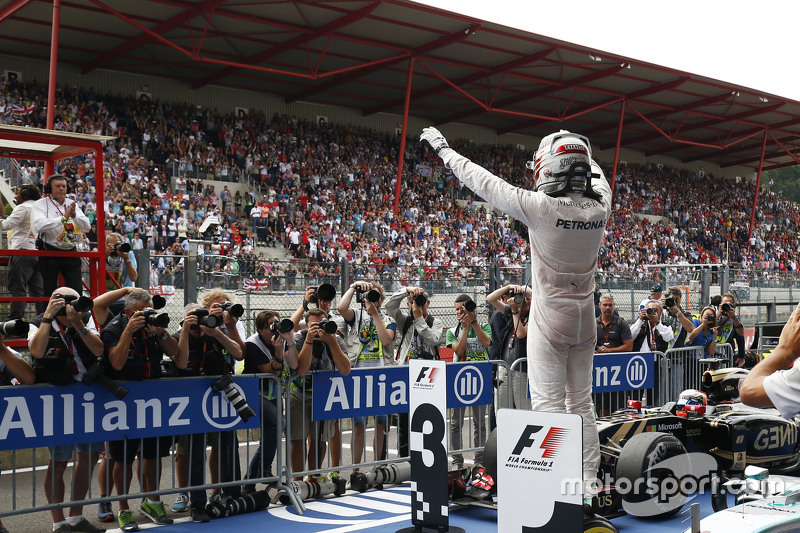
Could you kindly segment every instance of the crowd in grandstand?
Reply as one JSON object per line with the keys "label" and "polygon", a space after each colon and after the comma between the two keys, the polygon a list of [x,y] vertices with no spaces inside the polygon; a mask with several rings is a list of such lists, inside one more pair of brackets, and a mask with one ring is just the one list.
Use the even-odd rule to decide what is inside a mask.
{"label": "crowd in grandstand", "polygon": [[[256,246],[283,246],[291,257],[329,264],[345,258],[366,278],[378,279],[388,272],[395,278],[415,278],[442,267],[449,277],[473,277],[489,262],[514,267],[525,263],[529,250],[524,233],[518,233],[504,217],[493,216],[443,168],[421,143],[407,143],[398,215],[393,214],[399,138],[355,126],[320,127],[294,117],[258,114],[238,116],[191,105],[160,103],[65,86],[58,89],[54,128],[66,131],[117,136],[117,140],[105,145],[104,166],[107,228],[119,232],[135,247],[148,247],[156,254],[154,280],[175,279],[191,239],[207,214],[218,213],[222,219],[217,231],[219,245],[200,247],[201,256],[222,256],[199,262],[205,276],[231,280],[230,274],[292,276],[280,264],[261,263],[256,255]],[[730,180],[662,166],[629,164],[620,167],[616,176],[615,207],[599,260],[600,273],[607,278],[650,278],[641,265],[651,263],[727,263],[781,271],[797,271],[799,209],[767,189],[760,194],[753,234],[748,240],[754,182]],[[45,126],[45,86],[35,81],[25,84],[1,80],[0,122],[41,127]],[[513,183],[531,187],[530,174],[522,172],[529,154],[510,146],[482,146],[455,141],[454,148]],[[95,183],[91,154],[62,162],[57,170],[71,180],[76,198],[93,222]],[[226,183],[247,180],[254,185],[244,194],[231,195]],[[23,165],[22,181],[41,179],[41,168]],[[96,243],[95,225],[87,239]],[[215,183],[198,181],[213,176]]]}

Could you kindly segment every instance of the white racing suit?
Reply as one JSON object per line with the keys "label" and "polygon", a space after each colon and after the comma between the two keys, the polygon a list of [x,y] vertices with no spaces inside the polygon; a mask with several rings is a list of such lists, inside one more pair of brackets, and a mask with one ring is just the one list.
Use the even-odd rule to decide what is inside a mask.
{"label": "white racing suit", "polygon": [[592,172],[601,176],[592,180],[592,188],[602,196],[599,202],[577,193],[556,197],[515,187],[451,150],[446,150],[443,159],[462,182],[496,208],[528,225],[531,251],[532,291],[527,340],[528,376],[533,410],[581,414],[583,421],[583,480],[591,485],[596,478],[600,455],[595,415],[591,398],[593,355],[596,344],[596,323],[593,297],[598,250],[603,240],[605,227],[611,212],[611,190],[599,166],[592,160]]}

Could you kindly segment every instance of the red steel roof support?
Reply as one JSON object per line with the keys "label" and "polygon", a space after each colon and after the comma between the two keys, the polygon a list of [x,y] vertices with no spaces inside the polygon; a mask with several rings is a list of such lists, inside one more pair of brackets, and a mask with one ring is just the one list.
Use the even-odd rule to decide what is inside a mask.
{"label": "red steel roof support", "polygon": [[756,186],[751,213],[751,217],[748,238],[748,245],[752,236],[759,192],[762,173],[767,141],[768,131],[765,129],[763,137],[761,153],[757,175]]}
{"label": "red steel roof support", "polygon": [[402,180],[402,175],[404,163],[404,155],[407,132],[407,125],[412,83],[413,69],[416,59],[412,56],[409,61],[405,100],[404,107],[399,154],[398,159],[398,167],[394,195],[394,212],[395,218],[398,214],[399,208],[400,188]]}
{"label": "red steel roof support", "polygon": [[624,117],[626,108],[626,102],[624,99],[621,103],[618,131],[614,155],[610,188],[611,186],[612,200],[614,195],[615,182],[619,158]]}
{"label": "red steel roof support", "polygon": [[[46,123],[46,129],[54,129],[54,113],[56,98],[56,86],[59,36],[60,26],[60,16],[61,0],[53,0],[53,13],[51,38],[50,59]],[[45,162],[44,184],[54,172],[54,163],[49,160]]]}

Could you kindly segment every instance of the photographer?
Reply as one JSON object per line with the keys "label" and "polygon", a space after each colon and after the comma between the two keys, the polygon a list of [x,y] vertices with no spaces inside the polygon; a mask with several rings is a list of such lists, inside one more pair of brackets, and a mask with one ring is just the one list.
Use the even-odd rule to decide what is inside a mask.
{"label": "photographer", "polygon": [[[225,290],[216,289],[206,292],[201,301],[202,306],[190,311],[196,314],[201,311],[198,320],[199,329],[189,327],[188,348],[180,346],[181,359],[188,353],[187,370],[190,375],[221,376],[234,373],[236,361],[243,360],[246,349],[243,333],[243,327],[235,315],[243,311],[240,305],[233,303],[230,295]],[[206,435],[210,450],[208,461],[211,483],[230,481],[242,478],[238,458],[238,443],[235,431],[224,431]],[[222,490],[225,496],[240,497],[240,487],[232,486]],[[194,464],[189,468],[197,473],[198,484],[202,479],[202,467],[197,471]],[[211,500],[219,498],[221,492],[217,490],[211,492]],[[215,327],[208,327],[202,323],[212,318],[211,324],[220,324]],[[188,450],[179,448],[179,455]],[[238,308],[238,312],[233,314],[234,307]]]}
{"label": "photographer", "polygon": [[718,330],[716,326],[716,310],[712,306],[707,306],[700,312],[700,319],[693,319],[694,329],[687,337],[686,346],[704,346],[706,355],[713,356],[716,350]]}
{"label": "photographer", "polygon": [[[396,361],[405,366],[411,358],[437,359],[439,347],[444,339],[444,331],[442,321],[428,314],[428,309],[430,302],[428,295],[422,288],[408,286],[393,293],[385,304],[386,311],[389,316],[393,317],[397,325],[397,331],[400,336],[395,342],[396,350]],[[409,457],[409,413],[398,413],[398,452],[401,457]],[[405,299],[409,313],[401,311],[400,306]]]}
{"label": "photographer", "polygon": [[[396,335],[396,325],[391,318],[381,313],[380,309],[385,297],[385,290],[380,284],[363,281],[352,283],[348,290],[343,294],[337,309],[347,325],[347,337],[348,355],[352,366],[356,368],[375,367],[395,364],[393,343]],[[387,420],[387,415],[377,415],[375,419],[375,439],[373,446],[375,461],[386,459],[385,447]],[[364,450],[365,417],[355,417],[353,421],[353,464],[361,463]],[[356,309],[350,308],[354,294],[360,307]]]}
{"label": "photographer", "polygon": [[[37,250],[31,227],[31,213],[35,202],[42,197],[37,186],[31,184],[18,187],[16,191],[15,200],[16,206],[10,215],[0,221],[0,231],[11,231],[8,246],[12,250]],[[15,297],[25,297],[29,295],[33,297],[43,297],[42,275],[38,265],[38,258],[34,256],[15,256],[9,258],[7,278],[9,294]],[[27,303],[23,301],[12,301],[10,305],[9,320],[23,318]],[[39,301],[34,303],[38,315],[43,313],[47,302]]]}
{"label": "photographer", "polygon": [[[466,361],[487,361],[489,357],[488,348],[491,344],[491,328],[489,324],[479,324],[477,317],[475,302],[466,294],[461,294],[455,298],[454,306],[459,325],[446,331],[446,346],[450,347],[454,352],[453,362]],[[486,410],[484,405],[475,405],[470,408],[473,428],[473,446],[479,448],[475,453],[474,464],[483,465],[483,447],[486,440],[486,429],[485,418]],[[450,423],[450,443],[452,449],[461,449],[463,445],[462,438],[462,431],[466,407],[452,409]],[[453,469],[463,469],[464,459],[462,453],[453,453]]]}
{"label": "photographer", "polygon": [[657,351],[664,352],[667,350],[669,341],[674,337],[672,329],[668,326],[661,323],[661,317],[662,311],[661,304],[655,300],[648,301],[645,307],[640,310],[638,318],[630,327],[631,334],[634,339],[632,352],[652,352]]}
{"label": "photographer", "polygon": [[[117,233],[111,233],[106,239],[106,247],[105,251],[107,275],[106,286],[106,291],[112,291],[124,287],[133,287],[138,277],[137,265],[135,255],[132,250],[130,244],[123,242],[123,238],[121,234]],[[112,312],[117,315],[122,309],[124,305],[124,301],[120,299],[112,307]]]}
{"label": "photographer", "polygon": [[[183,374],[187,376],[218,376],[232,372],[236,360],[242,359],[241,347],[228,336],[223,317],[224,313],[218,302],[214,302],[210,310],[199,304],[187,304],[181,329],[173,335],[178,340],[179,354],[175,364],[180,368],[185,368]],[[236,456],[234,431],[209,434],[199,433],[179,436],[176,454],[176,470],[179,487],[203,485],[205,462],[206,436],[214,449],[215,460],[211,463],[212,483],[219,480],[218,468],[222,470],[223,481],[233,481],[236,471],[233,461]],[[210,519],[204,510],[207,502],[205,490],[190,491],[188,501],[186,493],[180,493],[172,507],[174,511],[186,511],[186,504],[190,503],[190,515],[195,522],[206,522]],[[218,458],[223,460],[218,464]]]}
{"label": "photographer", "polygon": [[673,338],[668,344],[668,348],[680,348],[686,346],[686,338],[689,333],[694,330],[695,326],[691,319],[687,317],[680,305],[682,294],[680,287],[672,286],[667,289],[667,297],[662,300],[662,306],[664,310],[662,313],[662,322],[668,325],[673,332]]}
{"label": "photographer", "polygon": [[[185,368],[186,362],[178,360],[179,352],[178,341],[163,328],[150,323],[156,315],[152,307],[152,297],[146,289],[135,288],[126,296],[124,310],[107,324],[100,335],[107,349],[104,365],[107,373],[113,380],[130,380],[159,379],[161,375],[161,362],[165,353],[175,360],[178,368]],[[113,481],[118,495],[122,496],[128,493],[133,474],[132,463],[141,447],[142,492],[158,491],[162,458],[169,454],[172,436],[139,438],[109,442],[109,455],[113,463]],[[173,521],[166,516],[164,505],[157,496],[143,499],[140,505],[141,511],[157,524],[169,524]],[[122,531],[133,531],[138,528],[126,498],[119,501],[118,521]]]}
{"label": "photographer", "polygon": [[[528,320],[531,301],[531,290],[528,286],[509,284],[498,289],[487,295],[486,300],[495,308],[496,313],[492,318],[492,348],[496,347],[494,358],[505,361],[509,367],[502,365],[497,366],[495,409],[511,407],[521,409],[531,409],[531,403],[528,397],[527,352]],[[503,383],[509,383],[509,368],[517,359],[526,359],[525,363],[511,371],[510,384],[513,391],[513,397],[509,403],[510,388]]]}
{"label": "photographer", "polygon": [[[60,287],[54,291],[43,314],[32,321],[28,333],[28,344],[33,361],[33,369],[37,383],[50,383],[54,385],[65,385],[82,381],[86,372],[103,353],[103,344],[97,333],[94,322],[89,313],[80,311],[70,304],[78,301],[78,293],[69,287]],[[96,443],[56,445],[48,448],[50,457],[44,481],[45,494],[49,503],[62,503],[65,497],[64,472],[75,451],[77,459],[73,472],[71,500],[82,500],[88,491],[93,468],[105,446],[101,443]],[[79,506],[69,508],[69,518],[65,518],[63,509],[52,509],[53,531],[63,532],[74,531],[95,532],[102,531],[82,517],[83,508]]]}
{"label": "photographer", "polygon": [[[347,349],[344,340],[335,333],[327,333],[319,324],[328,317],[323,309],[311,309],[305,315],[307,329],[296,333],[294,338],[297,348],[296,358],[291,350],[285,354],[287,363],[297,376],[291,381],[289,395],[290,429],[290,444],[291,468],[293,472],[299,472],[303,470],[307,454],[308,470],[315,470],[319,465],[318,458],[324,457],[328,437],[325,423],[315,423],[311,421],[312,401],[312,380],[309,372],[317,370],[336,370],[343,375],[348,375],[351,367],[350,362],[346,354]],[[306,455],[304,439],[307,435],[311,441]]]}
{"label": "photographer", "polygon": [[[293,324],[281,321],[278,311],[267,310],[260,312],[255,321],[256,333],[245,340],[246,348],[244,374],[268,373],[280,377],[287,368],[285,356],[286,352],[293,352],[296,360],[297,346],[294,341]],[[261,386],[261,427],[259,447],[252,457],[245,479],[272,477],[272,464],[277,451],[278,436],[284,427],[281,398],[281,390],[276,390],[273,380],[263,380]],[[255,484],[244,485],[248,493],[255,492]]]}
{"label": "photographer", "polygon": [[[4,341],[5,337],[0,334],[0,387],[5,386],[9,386],[18,384],[29,385],[35,383],[35,375],[31,366],[27,363],[22,355],[5,345]],[[0,520],[0,532],[7,532]],[[66,529],[66,531],[71,531],[71,529]]]}
{"label": "photographer", "polygon": [[738,348],[737,352],[736,361],[738,366],[744,365],[744,354],[745,350],[743,334],[744,334],[744,327],[736,312],[735,296],[731,293],[726,293],[721,296],[721,302],[717,312],[717,319],[718,331],[717,344],[731,343],[735,340]]}

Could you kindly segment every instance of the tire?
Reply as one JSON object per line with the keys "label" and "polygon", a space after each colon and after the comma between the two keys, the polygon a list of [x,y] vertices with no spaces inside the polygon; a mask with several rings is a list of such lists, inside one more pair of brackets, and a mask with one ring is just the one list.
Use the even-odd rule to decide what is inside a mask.
{"label": "tire", "polygon": [[[679,512],[686,498],[678,492],[666,499],[659,490],[664,480],[671,477],[679,482],[681,477],[690,471],[689,457],[683,444],[674,435],[658,432],[649,432],[636,435],[624,445],[617,462],[615,472],[615,485],[621,494],[625,511],[634,516],[659,519],[671,517]],[[669,467],[660,466],[666,460]]]}
{"label": "tire", "polygon": [[619,533],[619,531],[611,522],[604,518],[596,515],[589,517],[584,517],[583,533]]}

